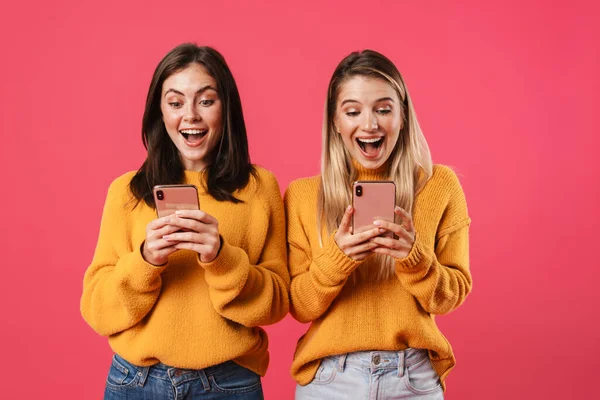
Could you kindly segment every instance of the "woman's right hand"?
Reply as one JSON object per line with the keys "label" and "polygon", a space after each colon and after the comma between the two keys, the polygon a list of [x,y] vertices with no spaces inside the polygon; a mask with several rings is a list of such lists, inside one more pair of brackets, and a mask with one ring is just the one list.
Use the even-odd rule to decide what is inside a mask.
{"label": "woman's right hand", "polygon": [[381,233],[380,228],[376,227],[352,235],[351,218],[354,211],[353,206],[348,206],[343,216],[342,220],[336,233],[334,239],[338,247],[343,251],[345,255],[356,261],[361,261],[372,254],[372,250],[380,246],[378,244],[370,242],[371,239],[382,234]]}
{"label": "woman's right hand", "polygon": [[167,262],[168,256],[178,250],[175,245],[179,243],[178,241],[168,241],[162,238],[164,236],[173,233],[181,229],[179,226],[169,225],[169,219],[173,216],[165,216],[154,220],[149,223],[146,228],[146,239],[144,242],[142,249],[142,257],[149,263],[158,266],[165,264]]}

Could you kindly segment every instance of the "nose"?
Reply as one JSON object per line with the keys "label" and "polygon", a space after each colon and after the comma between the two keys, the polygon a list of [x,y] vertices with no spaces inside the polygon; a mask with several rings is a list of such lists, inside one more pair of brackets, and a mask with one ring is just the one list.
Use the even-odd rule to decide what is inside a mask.
{"label": "nose", "polygon": [[373,113],[365,113],[366,120],[365,121],[363,129],[368,132],[372,132],[377,130],[378,128],[378,124],[376,115]]}
{"label": "nose", "polygon": [[201,120],[201,117],[196,106],[193,102],[191,102],[187,105],[184,116],[184,121],[187,122],[196,122]]}

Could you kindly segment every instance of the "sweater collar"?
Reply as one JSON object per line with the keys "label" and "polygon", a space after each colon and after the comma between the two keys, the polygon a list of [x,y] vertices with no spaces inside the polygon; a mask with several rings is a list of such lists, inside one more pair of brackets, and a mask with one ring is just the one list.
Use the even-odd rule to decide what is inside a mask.
{"label": "sweater collar", "polygon": [[383,165],[376,169],[370,169],[366,168],[354,159],[352,159],[352,165],[357,174],[357,180],[388,180],[388,162],[384,163]]}

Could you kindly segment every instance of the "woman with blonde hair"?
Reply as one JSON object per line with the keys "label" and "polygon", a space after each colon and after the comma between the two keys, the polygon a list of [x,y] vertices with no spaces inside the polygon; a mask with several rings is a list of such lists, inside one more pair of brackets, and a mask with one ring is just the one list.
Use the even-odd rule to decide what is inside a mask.
{"label": "woman with blonde hair", "polygon": [[[469,218],[464,194],[455,173],[446,166],[432,164],[429,150],[416,118],[412,102],[400,73],[390,60],[375,51],[352,52],[336,68],[329,85],[324,119],[321,175],[292,182],[286,192],[285,203],[288,227],[288,254],[291,279],[290,311],[297,320],[311,325],[298,343],[291,371],[297,383],[296,399],[442,399],[447,375],[456,363],[451,347],[436,325],[434,316],[448,313],[460,306],[471,290],[472,281],[469,269]],[[359,181],[389,180],[395,183],[395,222],[375,217],[371,225],[352,228],[352,183]]]}

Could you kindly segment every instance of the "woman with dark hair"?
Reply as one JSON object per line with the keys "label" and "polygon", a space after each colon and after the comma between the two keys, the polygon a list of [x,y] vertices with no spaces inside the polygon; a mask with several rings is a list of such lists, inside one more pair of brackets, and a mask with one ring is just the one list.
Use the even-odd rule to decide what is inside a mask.
{"label": "woman with dark hair", "polygon": [[[258,326],[276,323],[287,314],[289,278],[286,266],[285,217],[278,184],[272,173],[251,164],[240,98],[233,76],[222,56],[213,48],[184,43],[170,51],[157,66],[148,93],[142,127],[142,140],[149,154],[140,169],[117,178],[110,186],[105,204],[96,251],[85,276],[81,307],[82,315],[95,331],[109,338],[109,343],[115,353],[106,383],[105,399],[165,399],[169,398],[258,399],[263,398],[260,377],[265,375],[269,359],[266,332]],[[180,210],[173,214],[157,219],[152,187],[166,184],[188,184],[197,186],[201,210]]]}
{"label": "woman with dark hair", "polygon": [[[291,370],[297,382],[296,399],[442,399],[445,379],[456,362],[451,347],[435,324],[435,316],[448,313],[460,306],[470,292],[472,283],[469,267],[469,218],[464,194],[455,173],[447,166],[433,165],[427,143],[418,123],[412,101],[400,73],[392,62],[380,53],[366,50],[348,55],[338,65],[330,81],[325,109],[321,175],[297,180],[289,185],[285,198],[288,228],[289,265],[291,278],[290,312],[298,321],[311,324],[307,332],[298,342]],[[373,212],[396,213],[388,220],[376,216],[364,226],[352,227],[354,181],[392,181],[395,185],[395,207]]]}

